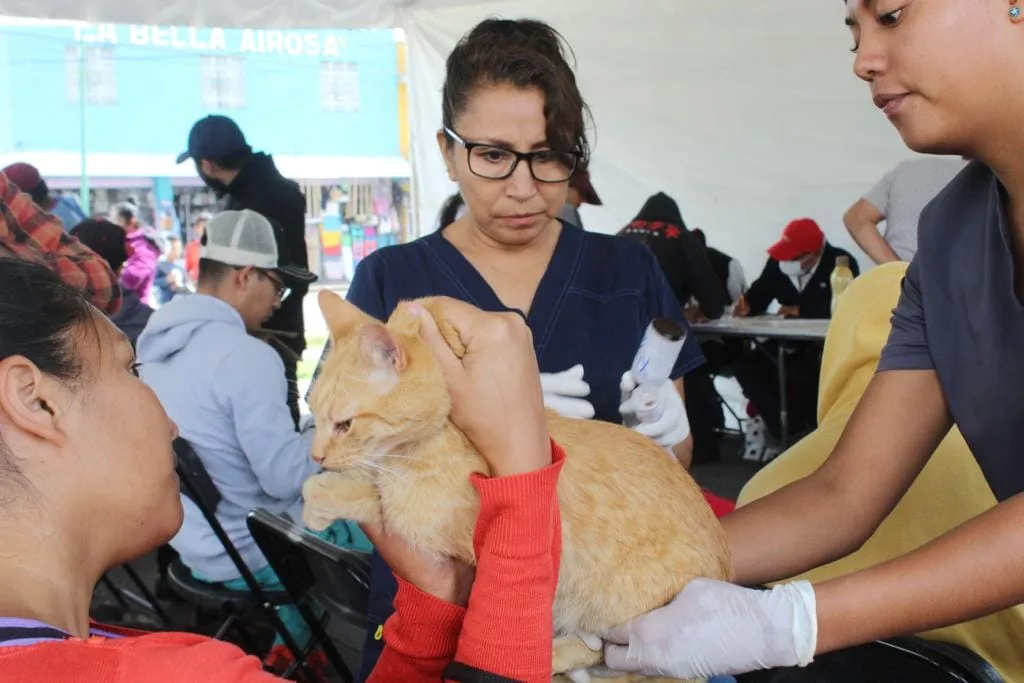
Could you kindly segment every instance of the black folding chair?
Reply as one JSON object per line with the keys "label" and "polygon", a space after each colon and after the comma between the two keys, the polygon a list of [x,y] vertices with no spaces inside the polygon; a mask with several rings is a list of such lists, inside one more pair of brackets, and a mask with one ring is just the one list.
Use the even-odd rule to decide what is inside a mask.
{"label": "black folding chair", "polygon": [[819,656],[806,668],[784,669],[752,673],[736,677],[739,683],[1003,683],[1003,679],[996,669],[976,653],[957,645],[914,637],[908,637],[876,642]]}
{"label": "black folding chair", "polygon": [[[247,516],[249,530],[295,604],[296,604],[331,664],[346,683],[354,680],[327,630],[332,619],[339,619],[343,622],[361,629],[366,629],[370,579],[369,554],[338,547],[310,533],[304,528],[288,519],[259,508]],[[314,604],[324,609],[324,617],[320,618],[314,610]]]}
{"label": "black folding chair", "polygon": [[109,571],[101,577],[101,582],[107,589],[125,612],[131,612],[140,608],[145,612],[157,618],[164,627],[172,627],[172,621],[151,589],[145,583],[130,564],[126,563],[119,568],[134,585],[138,593],[117,585],[112,575],[115,570]]}
{"label": "black folding chair", "polygon": [[242,616],[257,610],[265,614],[275,632],[279,635],[294,658],[294,663],[285,674],[287,679],[305,664],[306,653],[287,629],[274,608],[278,606],[292,604],[292,599],[286,591],[269,591],[259,584],[217,518],[215,513],[221,498],[219,491],[195,451],[187,441],[178,437],[173,445],[177,460],[176,468],[181,482],[181,492],[194,503],[208,523],[236,567],[248,590],[238,591],[198,580],[180,560],[173,561],[168,568],[168,581],[172,589],[184,600],[200,608],[214,610],[227,616],[213,637],[221,640],[234,628],[250,651],[263,659],[266,655],[258,650],[253,637],[245,627]]}

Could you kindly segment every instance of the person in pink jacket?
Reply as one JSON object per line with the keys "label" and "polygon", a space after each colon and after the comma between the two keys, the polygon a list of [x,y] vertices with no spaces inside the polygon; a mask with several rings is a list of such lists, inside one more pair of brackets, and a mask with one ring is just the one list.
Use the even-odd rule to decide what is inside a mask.
{"label": "person in pink jacket", "polygon": [[120,282],[122,288],[134,292],[144,304],[149,302],[161,252],[158,236],[154,228],[142,225],[138,219],[138,207],[130,202],[122,202],[115,207],[111,214],[111,220],[125,229],[129,257],[121,273]]}

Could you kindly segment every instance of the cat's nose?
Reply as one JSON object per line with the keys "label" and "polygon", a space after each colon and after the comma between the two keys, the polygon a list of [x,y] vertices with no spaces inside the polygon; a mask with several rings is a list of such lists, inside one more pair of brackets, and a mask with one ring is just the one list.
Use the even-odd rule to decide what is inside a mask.
{"label": "cat's nose", "polygon": [[312,457],[314,461],[318,464],[322,464],[324,460],[324,456],[320,454],[314,453]]}

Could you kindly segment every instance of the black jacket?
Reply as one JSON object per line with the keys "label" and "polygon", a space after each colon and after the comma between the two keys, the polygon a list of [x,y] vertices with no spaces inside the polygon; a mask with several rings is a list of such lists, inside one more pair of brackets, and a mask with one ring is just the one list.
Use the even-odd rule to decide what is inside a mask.
{"label": "black jacket", "polygon": [[[306,200],[298,184],[283,177],[277,169],[271,157],[258,152],[239,173],[228,187],[225,209],[230,210],[250,209],[274,221],[282,227],[292,262],[308,269],[308,256],[305,234]],[[308,290],[306,286],[292,288],[291,294],[282,303],[281,307],[264,325],[265,329],[288,332],[297,336],[293,339],[284,339],[285,343],[299,354],[305,349],[303,310],[303,299]]]}
{"label": "black jacket", "polygon": [[126,335],[134,348],[138,338],[144,329],[154,311],[150,306],[141,302],[138,294],[133,291],[124,288],[123,292],[122,306],[118,312],[110,317],[111,322]]}
{"label": "black jacket", "polygon": [[785,306],[799,305],[800,317],[811,319],[831,319],[831,292],[830,279],[838,256],[845,256],[849,258],[850,267],[855,277],[859,275],[859,268],[855,259],[846,251],[826,243],[821,261],[813,275],[802,291],[798,291],[789,277],[780,270],[778,262],[770,258],[761,274],[746,293],[746,299],[751,315],[761,315],[774,300]]}
{"label": "black jacket", "polygon": [[719,285],[716,275],[708,259],[707,250],[687,228],[675,201],[665,193],[660,192],[649,197],[635,219],[618,234],[643,242],[656,257],[667,279],[681,306],[685,307],[692,296],[697,300],[701,313],[709,319],[717,319],[723,314],[728,298],[725,289]]}
{"label": "black jacket", "polygon": [[[676,238],[669,238],[653,234],[641,238],[656,257],[681,305],[685,308],[691,297],[696,299],[701,313],[709,319],[717,319],[722,316],[728,301],[727,291],[721,287],[707,258],[706,251],[693,236],[686,232],[681,232]],[[628,228],[625,236],[638,237],[636,232],[631,233]]]}
{"label": "black jacket", "polygon": [[708,260],[716,276],[721,284],[723,296],[728,303],[730,299],[728,288],[729,274],[729,267],[733,258],[721,251],[711,247],[705,247]]}

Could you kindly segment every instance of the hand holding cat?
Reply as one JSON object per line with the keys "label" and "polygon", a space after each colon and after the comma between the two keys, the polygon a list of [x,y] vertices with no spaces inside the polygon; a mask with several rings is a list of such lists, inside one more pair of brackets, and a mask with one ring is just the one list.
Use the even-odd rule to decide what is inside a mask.
{"label": "hand holding cat", "polygon": [[420,549],[403,537],[390,532],[380,525],[361,524],[362,529],[390,569],[398,576],[425,592],[441,600],[465,607],[468,603],[475,576],[475,568],[449,557],[440,557],[436,554]]}
{"label": "hand holding cat", "polygon": [[557,373],[541,373],[540,379],[545,407],[552,410],[567,418],[589,419],[594,417],[595,411],[593,406],[586,398],[590,393],[590,386],[583,380],[584,374],[584,366],[578,364],[567,370]]}
{"label": "hand holding cat", "polygon": [[[673,382],[664,382],[658,391],[663,413],[657,421],[650,423],[638,423],[633,429],[639,433],[649,437],[663,447],[670,450],[690,435],[690,426],[684,402]],[[636,415],[635,392],[637,386],[631,370],[627,370],[622,376],[620,387],[624,400],[619,409],[624,418]]]}
{"label": "hand holding cat", "polygon": [[421,321],[421,335],[439,360],[453,402],[451,419],[473,443],[490,467],[492,476],[508,476],[534,471],[551,464],[551,451],[537,364],[530,330],[520,316],[510,313],[489,313],[454,299],[442,298],[438,300],[440,316],[457,334],[466,350],[462,358],[457,357],[443,338],[436,322],[426,310],[415,304],[409,304]]}
{"label": "hand holding cat", "polygon": [[799,581],[779,585],[771,590],[756,590],[708,579],[693,579],[671,603],[614,629],[605,636],[605,662],[613,670],[690,679],[749,672],[754,670],[778,667],[805,666],[812,661],[817,643],[816,595],[809,581]]}

